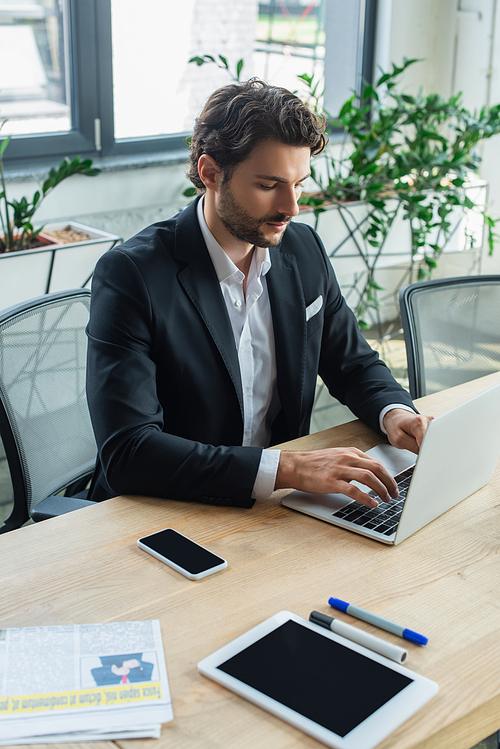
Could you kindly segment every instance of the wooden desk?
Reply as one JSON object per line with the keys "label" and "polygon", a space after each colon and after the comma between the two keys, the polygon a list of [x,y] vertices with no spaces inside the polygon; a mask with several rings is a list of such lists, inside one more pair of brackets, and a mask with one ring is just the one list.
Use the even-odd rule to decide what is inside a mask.
{"label": "wooden desk", "polygon": [[[161,740],[116,741],[129,749],[146,746],[158,749],[313,749],[321,744],[198,674],[196,664],[202,658],[277,611],[287,608],[307,619],[312,609],[330,613],[326,600],[334,594],[427,635],[430,643],[424,648],[407,643],[410,667],[437,681],[441,690],[438,696],[380,745],[383,749],[467,749],[500,727],[500,465],[490,484],[397,547],[389,547],[281,507],[278,496],[257,503],[251,510],[207,506],[125,496],[0,537],[1,626],[23,626],[159,618],[161,624],[175,719],[163,727]],[[170,525],[228,558],[229,569],[198,582],[189,581],[136,547],[137,538]],[[289,450],[348,444],[369,449],[379,438],[357,421],[288,443]],[[436,415],[500,380],[499,373],[420,400],[420,411]],[[114,742],[100,742],[82,748],[117,749]],[[357,621],[357,625],[379,635],[376,629]],[[386,639],[402,643],[385,632]]]}

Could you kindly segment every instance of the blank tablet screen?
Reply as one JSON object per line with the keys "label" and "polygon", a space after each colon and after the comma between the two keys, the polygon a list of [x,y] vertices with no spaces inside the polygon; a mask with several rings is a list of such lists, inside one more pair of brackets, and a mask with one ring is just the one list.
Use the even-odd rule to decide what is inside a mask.
{"label": "blank tablet screen", "polygon": [[236,655],[219,665],[218,669],[233,677],[340,736],[344,737],[378,709],[413,682],[411,679],[293,621],[289,620]]}

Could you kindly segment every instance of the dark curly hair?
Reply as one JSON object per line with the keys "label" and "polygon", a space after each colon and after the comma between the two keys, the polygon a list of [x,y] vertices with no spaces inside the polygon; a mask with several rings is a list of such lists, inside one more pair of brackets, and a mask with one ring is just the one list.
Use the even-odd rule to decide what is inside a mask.
{"label": "dark curly hair", "polygon": [[327,142],[325,131],[325,120],[314,113],[296,96],[284,88],[272,86],[256,78],[244,82],[227,85],[215,91],[209,98],[201,114],[196,120],[190,144],[190,163],[189,178],[199,191],[204,191],[205,187],[198,174],[198,159],[203,154],[209,154],[223,170],[224,182],[229,180],[235,167],[249,157],[254,148],[263,140],[273,140],[293,146],[309,147],[313,156],[321,153]]}

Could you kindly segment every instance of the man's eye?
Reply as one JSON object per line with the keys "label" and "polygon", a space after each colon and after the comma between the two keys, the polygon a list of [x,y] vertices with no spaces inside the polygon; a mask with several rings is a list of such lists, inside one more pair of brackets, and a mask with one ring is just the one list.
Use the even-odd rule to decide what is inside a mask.
{"label": "man's eye", "polygon": [[276,186],[274,185],[267,185],[261,184],[260,187],[264,190],[271,190]]}

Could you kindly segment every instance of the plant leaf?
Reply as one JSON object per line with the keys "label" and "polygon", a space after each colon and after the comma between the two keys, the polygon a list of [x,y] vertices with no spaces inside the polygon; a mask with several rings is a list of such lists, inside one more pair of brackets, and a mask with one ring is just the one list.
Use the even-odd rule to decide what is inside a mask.
{"label": "plant leaf", "polygon": [[11,136],[9,136],[3,140],[0,144],[0,156],[2,156],[11,139]]}

